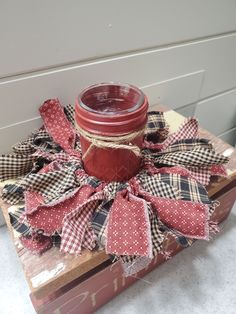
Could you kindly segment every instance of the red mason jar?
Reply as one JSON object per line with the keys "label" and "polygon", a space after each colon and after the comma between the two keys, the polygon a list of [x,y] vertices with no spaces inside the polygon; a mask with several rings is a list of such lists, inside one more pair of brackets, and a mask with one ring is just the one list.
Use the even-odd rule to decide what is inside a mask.
{"label": "red mason jar", "polygon": [[[127,145],[141,149],[143,141],[144,130],[147,120],[147,115],[148,103],[147,98],[142,91],[132,85],[113,83],[103,83],[88,87],[87,89],[83,90],[76,101],[75,110],[75,118],[78,128],[81,133],[80,137],[84,169],[89,175],[94,176],[101,180],[109,182],[114,181],[125,181],[136,175],[140,168],[141,164],[141,156],[128,149],[120,148],[119,144]],[[118,144],[117,148],[106,147],[106,143],[114,140],[116,144],[117,137],[122,138],[131,135],[131,139]],[[103,145],[96,145],[86,134],[103,141]]]}

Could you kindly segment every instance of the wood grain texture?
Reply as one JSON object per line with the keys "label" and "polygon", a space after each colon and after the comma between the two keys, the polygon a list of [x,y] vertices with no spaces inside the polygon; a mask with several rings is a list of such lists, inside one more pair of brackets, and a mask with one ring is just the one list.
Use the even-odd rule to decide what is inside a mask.
{"label": "wood grain texture", "polygon": [[[84,251],[81,256],[77,257],[60,253],[57,248],[53,248],[45,253],[41,256],[34,256],[19,245],[19,241],[14,236],[10,225],[7,211],[9,207],[5,204],[2,204],[3,211],[10,231],[12,234],[15,245],[25,273],[26,278],[29,284],[31,292],[34,298],[39,299],[45,297],[50,293],[51,294],[77,278],[88,272],[108,259],[108,257],[104,251],[96,252],[92,252]],[[217,151],[229,155],[231,159],[227,167],[229,174],[227,178],[214,181],[208,188],[209,195],[212,196],[231,183],[236,179],[236,151],[229,145],[204,130],[201,130],[201,135],[205,137],[210,138],[215,146]],[[168,122],[172,127],[172,132],[182,123],[184,118],[174,111],[169,111],[165,113],[165,115]],[[158,105],[155,110],[163,110],[164,108]]]}

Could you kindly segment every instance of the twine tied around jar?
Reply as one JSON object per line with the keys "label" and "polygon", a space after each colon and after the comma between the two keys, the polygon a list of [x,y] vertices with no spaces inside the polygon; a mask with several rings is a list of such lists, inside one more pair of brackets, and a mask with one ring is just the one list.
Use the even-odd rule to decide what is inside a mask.
{"label": "twine tied around jar", "polygon": [[[85,139],[91,143],[87,150],[83,155],[82,159],[84,160],[87,156],[93,147],[103,148],[122,149],[126,149],[132,151],[136,156],[140,157],[141,155],[141,150],[138,146],[131,143],[130,142],[136,138],[144,134],[145,132],[145,128],[142,129],[131,133],[119,136],[102,136],[88,132],[76,125],[76,127],[80,135],[84,137]],[[123,143],[128,143],[129,144],[125,144]]]}

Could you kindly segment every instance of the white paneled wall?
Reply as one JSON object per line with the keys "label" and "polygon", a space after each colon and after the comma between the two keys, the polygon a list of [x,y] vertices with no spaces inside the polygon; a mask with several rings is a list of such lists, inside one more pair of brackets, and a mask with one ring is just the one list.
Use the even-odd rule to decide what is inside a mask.
{"label": "white paneled wall", "polygon": [[[146,1],[132,0],[125,1],[103,0],[98,2],[94,0],[82,1],[77,0],[59,1],[3,0],[0,4],[0,130],[1,152],[8,151],[14,142],[22,139],[33,129],[40,125],[38,107],[45,99],[58,96],[64,104],[74,102],[76,96],[82,88],[93,83],[104,81],[116,81],[127,82],[140,86],[149,97],[150,105],[164,103],[184,114],[192,114],[196,110],[196,114],[203,126],[233,143],[236,111],[236,1],[228,0],[178,0],[150,0]],[[220,118],[219,124],[215,121]]]}

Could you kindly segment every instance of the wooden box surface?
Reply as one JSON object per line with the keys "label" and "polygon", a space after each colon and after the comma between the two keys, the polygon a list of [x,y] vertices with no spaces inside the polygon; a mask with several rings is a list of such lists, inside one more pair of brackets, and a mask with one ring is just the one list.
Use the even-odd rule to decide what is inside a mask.
{"label": "wooden box surface", "polygon": [[[10,224],[7,210],[9,205],[3,204],[1,206],[9,229],[11,233],[17,252],[22,264],[24,272],[30,288],[31,294],[30,294],[33,305],[38,313],[91,313],[137,280],[135,277],[125,278],[122,274],[121,266],[119,262],[112,264],[104,251],[94,252],[84,251],[82,255],[77,257],[60,253],[58,248],[55,247],[46,252],[41,256],[36,256],[24,249],[15,236]],[[201,136],[210,139],[214,145],[216,151],[230,157],[230,161],[227,165],[227,178],[214,178],[211,183],[207,188],[210,197],[219,201],[219,205],[214,213],[213,220],[220,222],[227,218],[236,198],[236,150],[232,147],[201,128]],[[185,118],[173,111],[167,111],[165,114],[166,119],[170,126],[171,131],[175,131]],[[165,261],[163,256],[160,254],[155,257],[150,265],[146,269],[139,272],[137,276],[141,277]],[[166,250],[171,250],[174,255],[183,249],[172,237],[166,239],[165,246]],[[155,110],[164,109],[159,106]]]}

